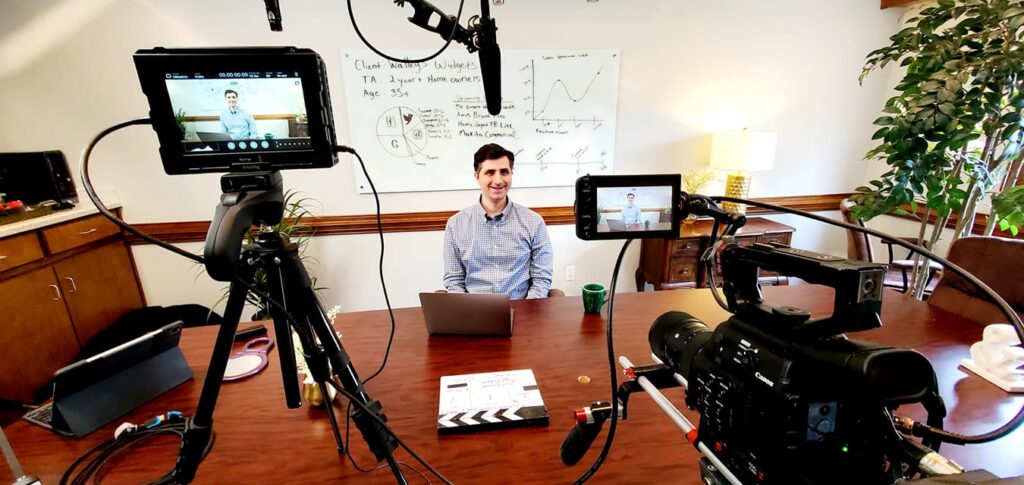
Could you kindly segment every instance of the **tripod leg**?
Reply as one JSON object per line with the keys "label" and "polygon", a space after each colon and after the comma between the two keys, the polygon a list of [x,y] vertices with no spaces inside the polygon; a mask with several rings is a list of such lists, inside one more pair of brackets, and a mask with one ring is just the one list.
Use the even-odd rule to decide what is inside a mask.
{"label": "tripod leg", "polygon": [[[330,362],[332,370],[338,377],[344,389],[385,422],[387,418],[381,410],[381,404],[367,395],[347,353],[342,346],[321,305],[315,294],[311,291],[306,293],[306,306],[319,310],[310,314],[310,324],[317,335]],[[362,407],[357,406],[351,417],[378,461],[386,460],[399,484],[408,483],[392,453],[398,445],[393,437],[378,420],[369,415]]]}
{"label": "tripod leg", "polygon": [[[188,484],[193,480],[199,465],[212,443],[212,417],[242,311],[246,300],[247,288],[236,282],[231,283],[223,322],[220,327],[196,411],[189,420],[183,435],[178,457],[173,473],[174,483]],[[248,270],[242,277],[251,282],[252,271]]]}
{"label": "tripod leg", "polygon": [[[325,355],[330,364],[330,369],[339,379],[344,390],[357,399],[381,420],[376,419],[359,405],[352,414],[352,418],[371,451],[379,462],[386,459],[399,485],[408,483],[393,455],[397,443],[384,424],[386,417],[381,410],[381,404],[368,396],[334,330],[327,318],[326,313],[317,297],[310,279],[296,251],[293,249],[281,255],[280,265],[283,287],[288,289],[292,303],[303,311],[299,312],[303,317],[301,321],[305,323],[319,341],[318,346],[313,335],[303,335],[303,331],[298,332],[303,342],[304,349],[313,357],[322,359]],[[312,357],[308,362],[312,373],[314,363],[326,372],[327,368],[326,363]],[[333,412],[329,409],[329,416],[333,416]],[[326,383],[327,376],[322,382]]]}
{"label": "tripod leg", "polygon": [[[345,448],[327,391],[326,379],[331,378],[326,358],[316,343],[309,325],[308,308],[298,303],[305,301],[300,293],[307,290],[304,285],[296,285],[285,276],[290,269],[283,268],[281,263],[289,258],[272,257],[264,260],[267,277],[272,296],[283,305],[284,309],[273,307],[271,312],[274,322],[276,341],[285,343],[278,347],[287,404],[289,408],[301,407],[301,398],[296,377],[290,369],[296,369],[296,361],[293,350],[291,329],[293,328],[300,341],[307,370],[320,388],[339,454],[344,452]],[[292,316],[289,320],[286,310]]]}
{"label": "tripod leg", "polygon": [[336,442],[338,453],[342,455],[345,451],[345,444],[341,438],[340,431],[336,416],[333,407],[333,401],[329,398],[331,390],[324,380],[317,383],[323,397],[323,401],[325,408]]}
{"label": "tripod leg", "polygon": [[[291,314],[298,324],[302,325],[302,315],[295,311],[295,304],[285,282],[280,265],[280,258],[272,255],[263,257],[263,265],[267,280],[270,295],[284,307],[280,308],[275,305],[271,306],[270,313],[274,323],[275,337],[280,364],[286,403],[288,407],[293,409],[301,406],[301,397],[296,374],[297,369],[292,338],[291,328],[288,314]],[[295,327],[296,332],[301,336],[303,332],[301,328]]]}

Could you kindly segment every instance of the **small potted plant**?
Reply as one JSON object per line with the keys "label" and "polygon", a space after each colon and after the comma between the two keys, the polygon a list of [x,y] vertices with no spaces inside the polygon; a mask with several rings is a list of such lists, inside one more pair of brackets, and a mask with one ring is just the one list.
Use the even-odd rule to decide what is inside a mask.
{"label": "small potted plant", "polygon": [[[714,179],[715,174],[711,170],[703,169],[690,170],[683,174],[682,179],[684,190],[688,193],[698,193],[707,184]],[[690,214],[682,221],[686,224],[691,224],[695,222],[697,218],[695,214]]]}

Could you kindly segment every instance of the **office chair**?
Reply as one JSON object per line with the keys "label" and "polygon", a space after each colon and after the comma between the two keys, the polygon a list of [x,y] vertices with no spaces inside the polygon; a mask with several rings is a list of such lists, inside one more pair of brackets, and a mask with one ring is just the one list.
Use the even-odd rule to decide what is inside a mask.
{"label": "office chair", "polygon": [[[888,268],[883,281],[884,286],[895,288],[905,293],[909,288],[910,275],[915,267],[915,262],[912,258],[912,254],[908,254],[908,259],[894,259],[894,241],[886,239],[880,239],[888,247]],[[847,230],[847,242],[848,258],[858,260],[876,263],[874,249],[870,242],[869,235],[859,232]],[[863,220],[854,218],[851,209],[854,204],[848,199],[843,199],[838,206],[845,222],[862,227],[866,227]],[[929,260],[928,281],[926,287],[926,294],[932,289],[938,280],[936,276],[941,275],[942,266],[938,263]],[[919,239],[915,237],[902,237],[899,239],[919,246]]]}
{"label": "office chair", "polygon": [[[1024,269],[1024,241],[997,237],[973,236],[954,241],[948,257],[949,261],[959,266],[975,276],[989,286],[1010,304],[1012,308],[1020,314],[1024,311],[1024,280],[1019,276]],[[973,285],[954,274],[948,272],[941,279],[927,302],[931,305],[961,316],[982,324],[1005,323],[1007,317]]]}

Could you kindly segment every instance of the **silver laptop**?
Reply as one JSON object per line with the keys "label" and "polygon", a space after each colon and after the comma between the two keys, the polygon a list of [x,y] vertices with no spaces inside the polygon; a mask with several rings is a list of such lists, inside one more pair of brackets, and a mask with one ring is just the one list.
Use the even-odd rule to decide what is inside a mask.
{"label": "silver laptop", "polygon": [[427,331],[431,335],[512,336],[513,312],[508,294],[456,293],[420,293],[419,295]]}
{"label": "silver laptop", "polygon": [[623,220],[615,219],[607,219],[606,221],[608,225],[610,231],[626,231],[627,228]]}

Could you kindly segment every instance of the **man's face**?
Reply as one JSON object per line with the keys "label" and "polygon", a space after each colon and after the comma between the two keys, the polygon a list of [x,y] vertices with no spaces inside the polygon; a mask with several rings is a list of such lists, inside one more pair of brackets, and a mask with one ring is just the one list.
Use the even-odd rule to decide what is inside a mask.
{"label": "man's face", "polygon": [[226,93],[225,97],[228,106],[233,112],[237,106],[237,93]]}
{"label": "man's face", "polygon": [[498,159],[485,160],[480,166],[475,176],[482,191],[483,197],[490,199],[493,203],[500,203],[506,196],[511,185],[512,173],[511,164],[508,157],[504,156]]}
{"label": "man's face", "polygon": [[627,205],[633,205],[634,197],[634,195],[630,194],[631,195],[627,195],[626,200],[627,198]]}

